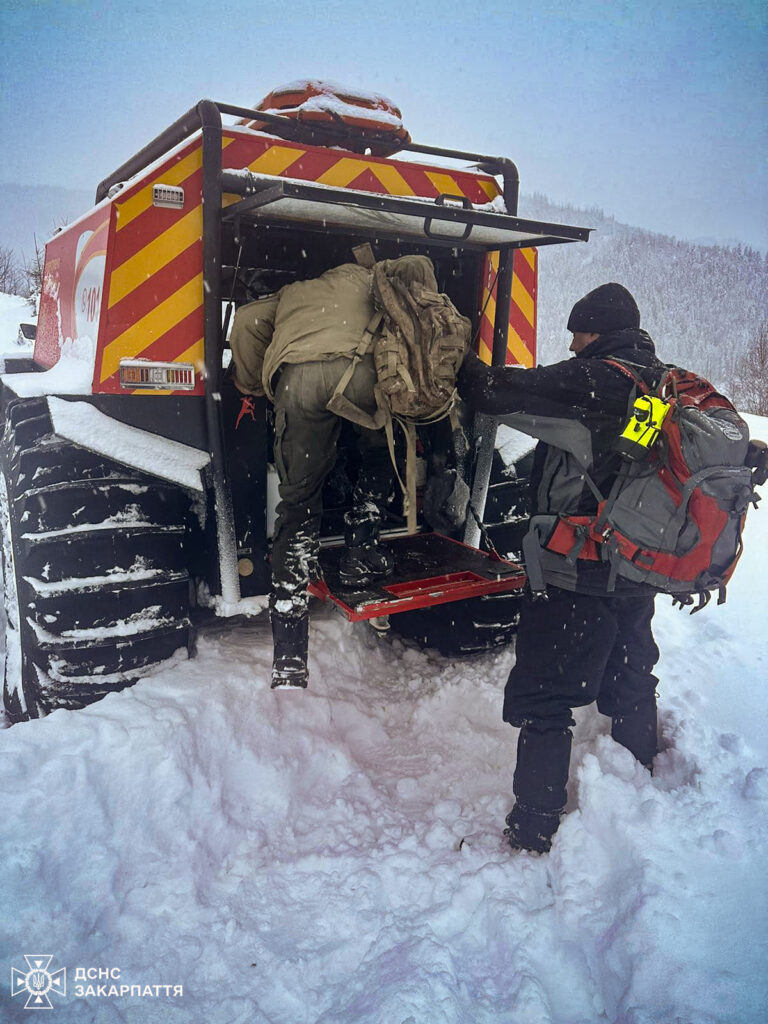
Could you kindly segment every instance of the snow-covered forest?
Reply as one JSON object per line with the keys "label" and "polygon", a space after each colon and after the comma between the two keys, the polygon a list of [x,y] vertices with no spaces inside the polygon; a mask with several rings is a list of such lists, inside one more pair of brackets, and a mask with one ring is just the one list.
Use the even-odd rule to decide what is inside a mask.
{"label": "snow-covered forest", "polygon": [[[768,325],[768,256],[748,247],[692,243],[622,224],[597,209],[583,209],[556,204],[539,195],[521,196],[520,216],[595,228],[588,244],[542,247],[539,254],[538,339],[540,362],[552,362],[567,355],[567,316],[574,303],[589,290],[609,280],[621,282],[634,294],[641,312],[641,324],[651,335],[663,360],[699,370],[729,394],[738,392],[743,361]],[[762,368],[768,379],[768,363]]]}

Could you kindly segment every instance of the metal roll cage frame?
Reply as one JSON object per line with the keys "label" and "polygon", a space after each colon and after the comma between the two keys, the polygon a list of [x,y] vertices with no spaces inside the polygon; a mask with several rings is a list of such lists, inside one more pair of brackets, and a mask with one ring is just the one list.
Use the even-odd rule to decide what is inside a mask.
{"label": "metal roll cage frame", "polygon": [[[276,126],[281,138],[311,144],[338,146],[350,141],[355,133],[341,124],[300,125],[289,117],[203,99],[100,183],[96,192],[96,204],[106,198],[113,187],[135,176],[201,129],[202,137],[203,267],[204,293],[204,353],[206,380],[205,402],[208,445],[212,460],[214,492],[218,510],[219,550],[235,550],[234,530],[224,454],[222,407],[219,392],[221,372],[221,291],[220,274],[222,263],[222,162],[221,157],[222,115],[244,118]],[[504,199],[508,213],[514,218],[517,214],[520,175],[514,162],[507,158],[409,143],[399,150],[473,163],[481,172],[502,178]],[[512,293],[514,244],[500,248],[492,365],[505,365],[508,326],[507,313]],[[222,593],[225,599],[235,597],[232,584],[221,578]],[[487,491],[487,485],[477,479],[475,491]],[[479,508],[475,497],[475,504],[481,516],[485,502],[483,493]],[[589,232],[585,232],[568,240],[587,239]],[[488,476],[484,469],[479,476]]]}

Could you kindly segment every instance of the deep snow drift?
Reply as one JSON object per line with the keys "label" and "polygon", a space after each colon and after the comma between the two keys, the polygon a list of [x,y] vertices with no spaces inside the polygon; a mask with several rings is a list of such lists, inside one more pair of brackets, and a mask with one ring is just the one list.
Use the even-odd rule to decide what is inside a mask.
{"label": "deep snow drift", "polygon": [[[509,853],[498,838],[510,796],[515,732],[500,721],[501,692],[513,651],[455,663],[390,642],[376,642],[319,604],[313,611],[310,691],[269,691],[270,646],[267,622],[221,623],[201,638],[198,658],[78,713],[62,712],[0,732],[5,809],[2,825],[2,1019],[26,1020],[22,998],[9,999],[10,968],[24,968],[23,954],[41,950],[69,969],[69,993],[51,1016],[58,1021],[165,1021],[372,1024],[611,1022],[628,1024],[762,1021],[766,997],[766,802],[768,798],[765,583],[768,572],[768,516],[752,513],[745,555],[723,608],[710,607],[691,618],[659,600],[661,718],[666,746],[652,778],[606,735],[608,722],[590,708],[578,715],[569,812],[548,858]],[[76,998],[73,973],[76,967],[118,967],[125,984],[184,984],[183,998]]]}

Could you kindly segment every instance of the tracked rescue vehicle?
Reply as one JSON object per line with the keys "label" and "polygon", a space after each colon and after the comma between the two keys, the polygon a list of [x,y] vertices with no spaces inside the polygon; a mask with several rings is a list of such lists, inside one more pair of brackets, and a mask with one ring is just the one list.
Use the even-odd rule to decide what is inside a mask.
{"label": "tracked rescue vehicle", "polygon": [[[294,280],[310,278],[351,259],[352,248],[369,242],[377,259],[420,253],[432,259],[440,288],[473,323],[473,344],[486,362],[532,365],[535,357],[537,246],[588,239],[588,229],[523,220],[517,216],[518,174],[510,160],[410,143],[407,135],[354,120],[345,109],[329,118],[309,118],[203,100],[98,186],[95,207],[48,242],[33,359],[7,360],[2,382],[3,432],[0,485],[7,647],[3,702],[11,722],[39,716],[57,707],[81,707],[193,652],[194,625],[206,612],[232,616],[260,609],[269,587],[269,548],[276,488],[268,401],[257,398],[245,403],[228,378],[227,327],[232,308]],[[473,651],[509,638],[514,616],[508,601],[526,579],[519,565],[490,554],[477,520],[503,553],[517,547],[504,520],[519,497],[519,482],[494,472],[493,429],[467,421],[471,457],[465,467],[474,508],[465,526],[448,536],[432,531],[420,512],[416,532],[409,534],[395,495],[385,536],[396,554],[395,574],[378,587],[355,593],[342,588],[335,575],[343,516],[356,466],[342,443],[336,472],[326,485],[321,581],[312,586],[353,620],[390,617],[395,630],[435,645]],[[422,475],[451,461],[450,432],[435,426],[420,446]]]}

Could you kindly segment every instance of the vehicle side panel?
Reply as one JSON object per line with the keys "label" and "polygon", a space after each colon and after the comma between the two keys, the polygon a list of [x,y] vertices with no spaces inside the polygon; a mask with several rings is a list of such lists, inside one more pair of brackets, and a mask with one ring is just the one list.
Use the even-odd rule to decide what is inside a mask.
{"label": "vehicle side panel", "polygon": [[46,246],[45,260],[34,359],[37,364],[47,369],[52,367],[59,361],[62,344],[67,340],[89,337],[95,345],[98,340],[101,308],[103,304],[108,235],[112,216],[111,205],[101,205],[76,223],[56,234]]}
{"label": "vehicle side panel", "polygon": [[[195,391],[181,393],[187,395],[204,395],[202,192],[202,148],[197,136],[173,155],[115,198],[116,215],[110,251],[110,273],[104,309],[104,322],[93,382],[94,394],[125,394],[119,383],[119,366],[121,358],[134,358],[195,364]],[[180,210],[153,205],[153,186],[157,184],[180,186],[184,191],[184,205]],[[146,391],[141,394],[168,395],[178,393],[170,390]]]}

